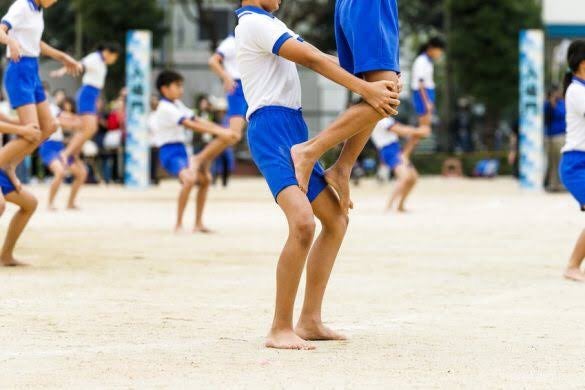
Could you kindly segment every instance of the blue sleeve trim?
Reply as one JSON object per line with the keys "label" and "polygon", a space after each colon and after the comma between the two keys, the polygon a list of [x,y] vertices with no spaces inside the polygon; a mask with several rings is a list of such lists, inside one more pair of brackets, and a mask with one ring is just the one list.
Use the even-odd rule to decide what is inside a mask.
{"label": "blue sleeve trim", "polygon": [[287,32],[284,32],[278,39],[275,43],[272,49],[272,53],[276,55],[278,55],[280,50],[282,46],[288,39],[292,38],[291,34]]}
{"label": "blue sleeve trim", "polygon": [[177,123],[178,125],[182,125],[184,121],[188,119],[188,118],[184,116],[180,118]]}
{"label": "blue sleeve trim", "polygon": [[223,58],[221,59],[225,59],[225,57],[224,53],[221,52],[221,51],[216,51],[216,55],[217,54],[221,57]]}
{"label": "blue sleeve trim", "polygon": [[304,42],[304,39],[299,36],[298,35],[297,40],[300,42]]}
{"label": "blue sleeve trim", "polygon": [[3,24],[7,26],[9,30],[12,30],[13,26],[12,27],[11,23],[6,20],[2,20],[0,23],[1,24]]}

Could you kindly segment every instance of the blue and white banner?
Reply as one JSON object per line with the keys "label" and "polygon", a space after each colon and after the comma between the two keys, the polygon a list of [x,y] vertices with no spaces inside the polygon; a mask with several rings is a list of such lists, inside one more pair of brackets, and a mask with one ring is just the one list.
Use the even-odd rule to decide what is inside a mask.
{"label": "blue and white banner", "polygon": [[545,170],[544,139],[544,35],[541,30],[525,30],[520,32],[520,94],[519,143],[520,151],[519,162],[521,186],[530,189],[543,189]]}
{"label": "blue and white banner", "polygon": [[126,107],[126,124],[127,132],[125,154],[125,185],[134,188],[144,188],[148,187],[150,180],[149,156],[150,152],[147,124],[147,118],[150,108],[151,55],[152,51],[152,35],[150,31],[136,31],[127,32],[126,77],[127,96]]}

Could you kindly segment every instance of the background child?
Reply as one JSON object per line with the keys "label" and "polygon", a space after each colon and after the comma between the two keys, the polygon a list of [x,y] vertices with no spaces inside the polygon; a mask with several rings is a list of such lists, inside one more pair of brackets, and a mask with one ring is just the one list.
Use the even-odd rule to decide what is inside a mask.
{"label": "background child", "polygon": [[[567,135],[560,167],[561,181],[579,203],[581,211],[585,211],[585,40],[576,40],[569,47],[567,60],[570,70],[565,77],[564,83],[566,99],[567,127]],[[585,273],[580,269],[585,257],[585,229],[578,239],[564,274],[567,279],[581,282],[585,282]]]}
{"label": "background child", "polygon": [[178,199],[177,216],[175,231],[183,231],[183,218],[190,192],[195,184],[199,184],[199,188],[196,198],[196,218],[194,232],[210,232],[203,222],[203,213],[211,180],[210,166],[211,161],[196,162],[196,156],[189,157],[185,143],[185,130],[213,134],[227,143],[232,140],[232,132],[209,121],[195,118],[194,112],[186,107],[180,100],[184,94],[183,78],[179,73],[167,70],[160,73],[155,84],[161,96],[153,121],[156,142],[159,148],[159,156],[161,164],[166,171],[171,175],[179,178],[182,186]]}
{"label": "background child", "polygon": [[379,152],[381,162],[391,170],[396,177],[397,182],[387,206],[387,210],[392,209],[394,202],[398,201],[397,211],[401,212],[405,212],[405,202],[415,185],[418,179],[418,174],[414,165],[403,157],[399,137],[410,139],[410,137],[415,137],[422,138],[430,135],[430,126],[423,126],[416,128],[402,124],[391,118],[386,118],[378,122],[372,134],[372,140]]}

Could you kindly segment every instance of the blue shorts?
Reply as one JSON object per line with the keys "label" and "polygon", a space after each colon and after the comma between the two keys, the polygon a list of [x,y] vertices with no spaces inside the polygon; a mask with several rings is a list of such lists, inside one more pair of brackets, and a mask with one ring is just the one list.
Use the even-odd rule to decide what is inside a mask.
{"label": "blue shorts", "polygon": [[40,104],[46,100],[46,96],[39,73],[39,62],[37,57],[22,57],[19,62],[10,61],[6,70],[4,80],[5,87],[12,107],[14,109],[31,104]]}
{"label": "blue shorts", "polygon": [[83,85],[78,91],[76,100],[77,108],[77,113],[80,115],[97,115],[97,103],[101,92],[98,88],[88,85]]}
{"label": "blue shorts", "polygon": [[41,144],[39,148],[39,153],[42,161],[44,165],[48,167],[54,160],[59,159],[61,152],[65,149],[64,142],[48,140]]}
{"label": "blue shorts", "polygon": [[7,195],[11,193],[12,192],[16,191],[16,189],[10,180],[7,174],[2,170],[0,170],[0,189],[3,195]]}
{"label": "blue shorts", "polygon": [[559,168],[559,172],[562,183],[578,202],[582,211],[585,211],[585,152],[581,151],[571,151],[563,153]]}
{"label": "blue shorts", "polygon": [[[417,115],[423,116],[429,113],[427,106],[420,91],[413,91],[413,96],[412,101]],[[435,106],[436,96],[435,89],[429,89],[425,89],[428,100]]]}
{"label": "blue shorts", "polygon": [[401,146],[399,142],[395,142],[384,147],[380,151],[380,158],[383,163],[393,170],[402,163],[401,150]]}
{"label": "blue shorts", "polygon": [[182,170],[189,168],[189,159],[186,147],[183,143],[170,143],[162,146],[159,151],[159,157],[161,164],[167,173],[177,178]]}
{"label": "blue shorts", "polygon": [[244,94],[241,80],[236,80],[237,86],[232,93],[227,95],[228,106],[228,110],[226,116],[227,118],[236,117],[240,116],[245,118],[248,109],[248,105],[244,96]]}
{"label": "blue shorts", "polygon": [[400,71],[399,60],[399,32],[397,0],[337,0],[335,11],[335,33],[340,65],[350,73],[357,75],[372,71]]}
{"label": "blue shorts", "polygon": [[[255,111],[250,118],[248,129],[248,141],[252,158],[266,180],[275,200],[281,191],[290,186],[298,186],[290,152],[292,146],[307,141],[309,135],[307,126],[303,118],[302,111],[278,106],[268,106]],[[323,169],[318,162],[314,168],[310,179],[307,196],[310,202],[314,201],[317,197],[328,185],[325,181]]]}

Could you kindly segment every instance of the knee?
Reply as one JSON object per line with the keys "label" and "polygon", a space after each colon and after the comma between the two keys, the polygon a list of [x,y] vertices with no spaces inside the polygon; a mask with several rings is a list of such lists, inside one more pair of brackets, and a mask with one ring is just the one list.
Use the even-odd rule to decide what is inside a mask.
{"label": "knee", "polygon": [[184,175],[186,176],[182,179],[183,185],[184,187],[189,188],[193,187],[196,183],[196,179],[194,175]]}
{"label": "knee", "polygon": [[31,214],[35,212],[38,206],[38,201],[35,197],[31,197],[31,199],[22,207],[23,211],[24,211]]}
{"label": "knee", "polygon": [[316,226],[314,218],[312,216],[308,216],[299,219],[292,224],[291,229],[291,235],[303,246],[310,246],[314,238]]}
{"label": "knee", "polygon": [[43,131],[45,138],[47,138],[56,132],[59,126],[58,122],[55,120],[54,120],[43,129]]}
{"label": "knee", "polygon": [[341,211],[334,216],[322,221],[323,229],[329,233],[334,235],[338,237],[343,237],[345,234],[349,225],[349,216]]}

